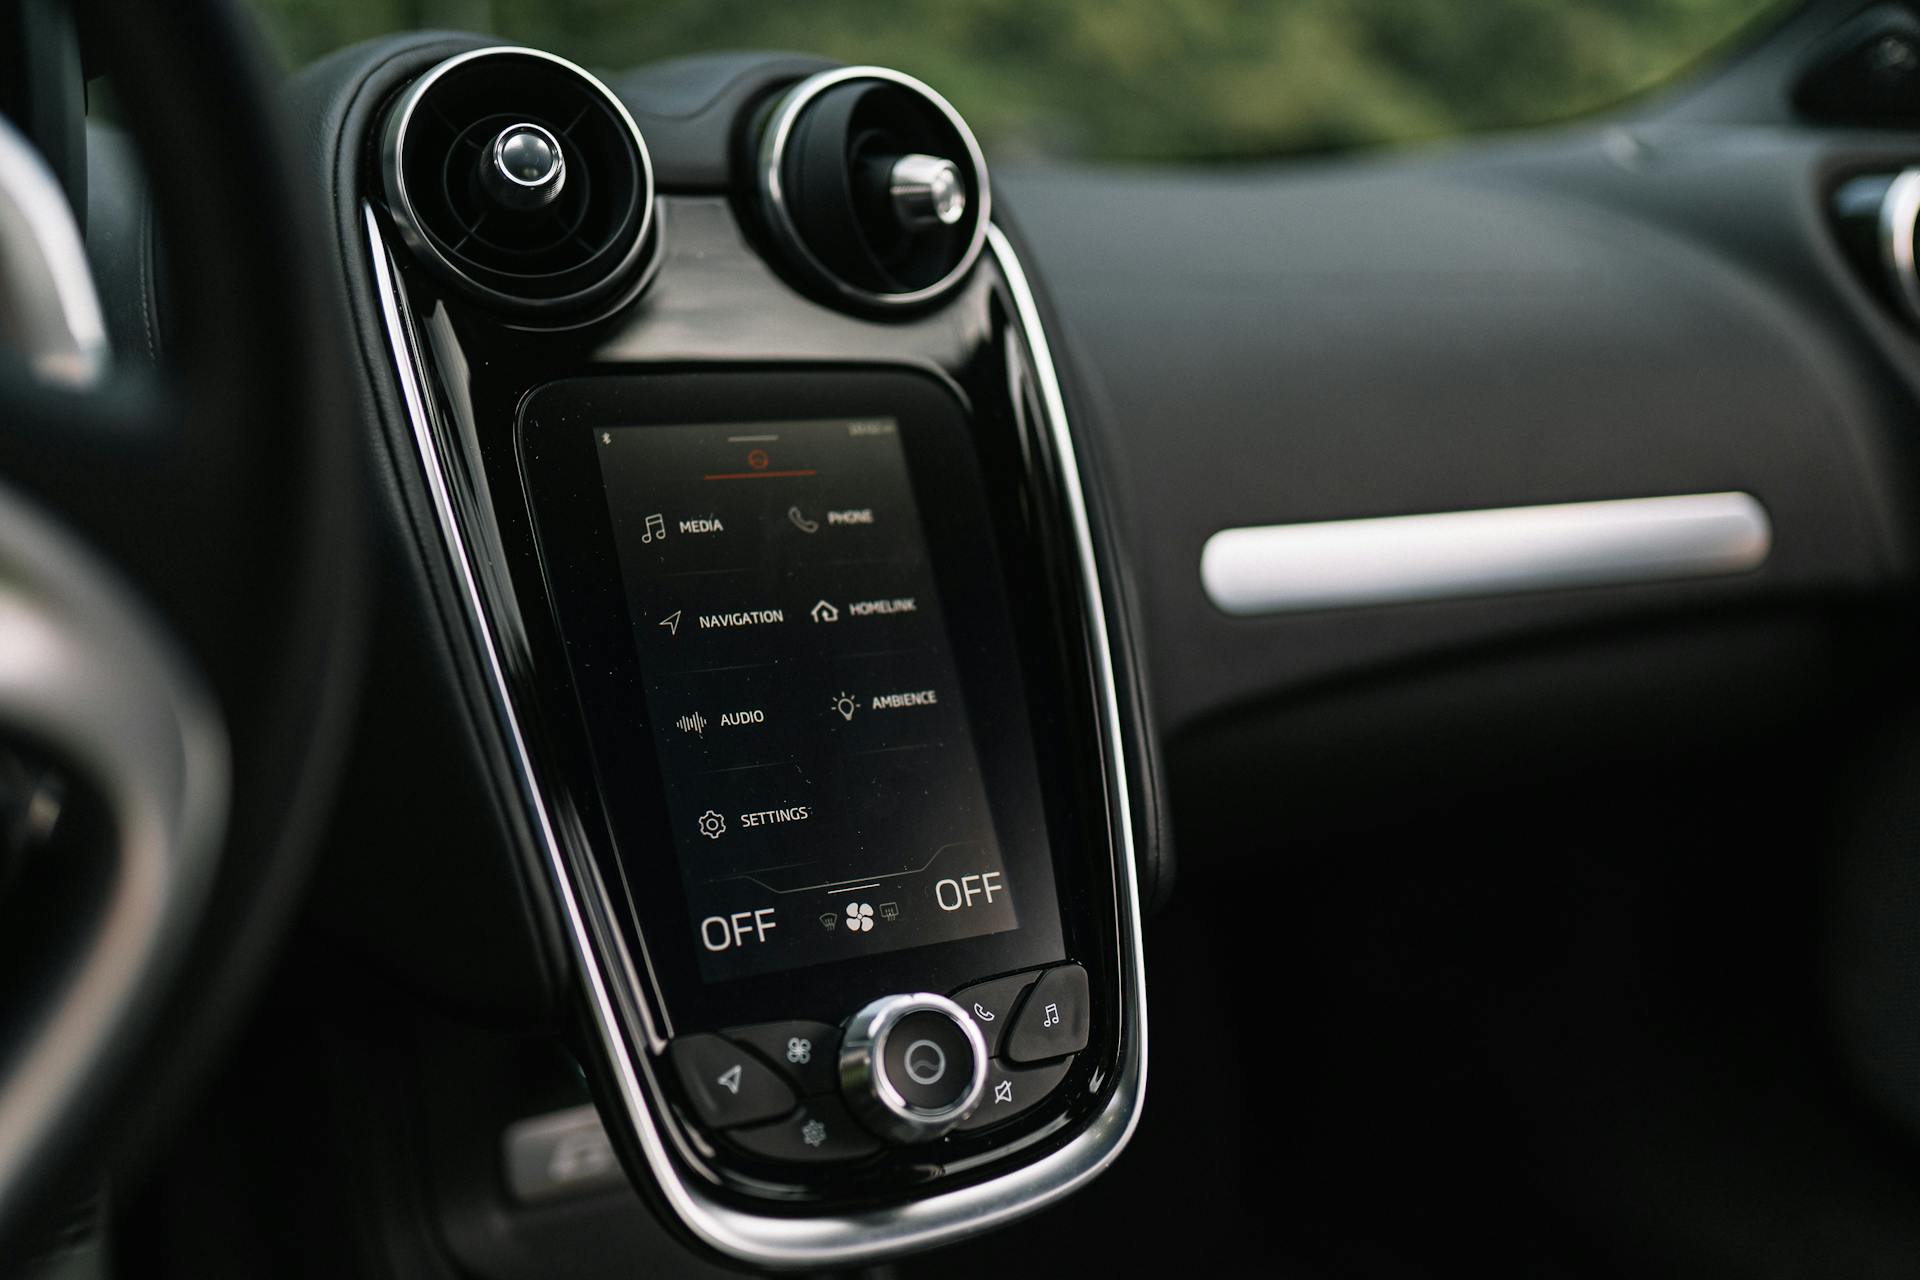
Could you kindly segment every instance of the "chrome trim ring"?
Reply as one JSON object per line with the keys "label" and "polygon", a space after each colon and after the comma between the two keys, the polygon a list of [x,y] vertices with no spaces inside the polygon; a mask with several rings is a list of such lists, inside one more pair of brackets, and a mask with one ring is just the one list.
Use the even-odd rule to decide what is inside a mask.
{"label": "chrome trim ring", "polygon": [[[986,1043],[974,1019],[946,996],[928,993],[884,997],[869,1004],[852,1017],[843,1036],[839,1065],[843,1096],[862,1122],[879,1134],[901,1143],[930,1140],[948,1131],[973,1111],[983,1097],[988,1068]],[[901,1020],[918,1011],[939,1014],[955,1024],[966,1040],[973,1057],[968,1088],[952,1105],[936,1109],[917,1106],[904,1097],[883,1065],[889,1039]]]}
{"label": "chrome trim ring", "polygon": [[[530,319],[552,318],[570,324],[580,323],[569,312],[572,307],[593,301],[594,287],[566,297],[547,300],[529,300],[482,285],[438,250],[427,233],[407,192],[402,162],[409,125],[421,99],[438,81],[451,72],[484,57],[519,56],[544,61],[574,73],[602,97],[625,126],[637,152],[640,166],[642,206],[641,220],[634,242],[620,262],[606,273],[605,281],[617,281],[635,270],[652,237],[657,192],[650,154],[639,128],[621,100],[597,77],[569,60],[542,51],[519,46],[492,46],[447,58],[420,75],[391,110],[381,136],[380,169],[388,214],[408,249],[440,273],[485,302]],[[596,310],[601,316],[627,301],[628,291],[615,288],[607,305]]]}
{"label": "chrome trim ring", "polygon": [[1750,572],[1765,563],[1773,544],[1770,518],[1758,500],[1744,492],[1726,492],[1225,529],[1209,537],[1201,553],[1200,576],[1209,601],[1226,613],[1243,616],[1645,583]]}
{"label": "chrome trim ring", "polygon": [[490,698],[547,864],[580,972],[592,1023],[642,1159],[666,1204],[690,1232],[710,1248],[752,1266],[782,1270],[853,1268],[958,1241],[1007,1224],[1073,1194],[1112,1164],[1135,1131],[1144,1099],[1148,1042],[1137,863],[1117,687],[1098,566],[1072,435],[1037,305],[1012,246],[997,227],[987,233],[1032,359],[1047,435],[1054,448],[1076,553],[1114,832],[1120,1052],[1108,1101],[1068,1142],[1037,1160],[979,1183],[868,1211],[808,1217],[753,1213],[717,1199],[706,1183],[685,1177],[647,1097],[641,1049],[631,1043],[584,911],[583,893],[599,892],[603,910],[614,910],[601,885],[576,886],[542,794],[449,488],[419,376],[415,342],[377,216],[369,203],[363,215],[382,320],[438,523],[486,678]]}
{"label": "chrome trim ring", "polygon": [[[797,83],[778,104],[762,136],[758,175],[764,216],[780,244],[814,276],[843,297],[863,305],[897,309],[924,304],[944,295],[961,281],[977,262],[987,242],[991,220],[991,199],[985,158],[965,121],[941,95],[914,77],[884,67],[856,66],[817,73]],[[844,280],[819,260],[801,237],[786,198],[781,171],[792,130],[805,107],[828,88],[861,79],[885,81],[921,95],[947,118],[962,140],[977,184],[978,198],[975,231],[956,266],[935,283],[906,293],[882,293],[863,289]]]}
{"label": "chrome trim ring", "polygon": [[1916,224],[1920,222],[1920,166],[1902,170],[1893,180],[1881,201],[1878,220],[1878,235],[1882,259],[1896,301],[1910,321],[1920,324],[1920,270],[1916,269]]}

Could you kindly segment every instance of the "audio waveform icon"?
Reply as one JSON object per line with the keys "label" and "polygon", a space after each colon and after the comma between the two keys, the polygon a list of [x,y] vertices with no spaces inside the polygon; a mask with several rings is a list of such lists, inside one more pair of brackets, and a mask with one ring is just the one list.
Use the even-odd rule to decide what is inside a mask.
{"label": "audio waveform icon", "polygon": [[676,722],[677,727],[684,732],[702,736],[709,721],[698,711],[690,714],[681,716]]}

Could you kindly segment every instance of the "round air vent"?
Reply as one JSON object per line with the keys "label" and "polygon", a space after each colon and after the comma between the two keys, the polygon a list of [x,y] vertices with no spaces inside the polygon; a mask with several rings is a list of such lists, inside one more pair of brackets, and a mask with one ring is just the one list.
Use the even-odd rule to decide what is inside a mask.
{"label": "round air vent", "polygon": [[617,303],[637,283],[648,256],[654,194],[651,166],[644,142],[626,109],[599,80],[563,59],[525,48],[494,48],[456,56],[435,66],[412,85],[388,112],[381,162],[386,198],[396,226],[411,250],[442,279],[498,309],[529,321],[570,322],[591,309]]}
{"label": "round air vent", "polygon": [[900,308],[927,303],[945,294],[965,277],[984,246],[990,213],[988,178],[980,150],[967,125],[942,97],[912,77],[880,67],[852,67],[822,73],[797,83],[773,108],[762,135],[758,177],[766,221],[793,265],[803,276],[841,299],[876,308]]}

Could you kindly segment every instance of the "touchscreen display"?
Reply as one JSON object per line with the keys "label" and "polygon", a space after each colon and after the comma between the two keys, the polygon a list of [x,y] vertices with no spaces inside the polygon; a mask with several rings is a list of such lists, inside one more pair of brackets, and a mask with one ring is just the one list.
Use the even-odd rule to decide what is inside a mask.
{"label": "touchscreen display", "polygon": [[741,424],[594,427],[593,436],[637,653],[650,732],[663,777],[668,821],[690,913],[689,936],[703,978],[712,981],[1013,930],[1021,924],[1023,872],[1043,877],[1044,849],[1009,858],[997,836],[946,615],[896,421],[868,418]]}

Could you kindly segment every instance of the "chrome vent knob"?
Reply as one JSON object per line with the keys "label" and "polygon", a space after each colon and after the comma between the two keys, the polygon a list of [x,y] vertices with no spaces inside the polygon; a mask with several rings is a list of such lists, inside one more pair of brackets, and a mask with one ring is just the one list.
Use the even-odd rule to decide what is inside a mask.
{"label": "chrome vent knob", "polygon": [[504,129],[482,150],[479,163],[479,181],[487,196],[504,209],[525,213],[548,205],[560,196],[567,177],[564,153],[557,138],[543,127],[530,123],[517,123]]}
{"label": "chrome vent knob", "polygon": [[885,184],[896,218],[907,229],[930,225],[953,226],[965,216],[967,205],[966,189],[959,168],[950,159],[915,153],[902,156],[886,166]]}

